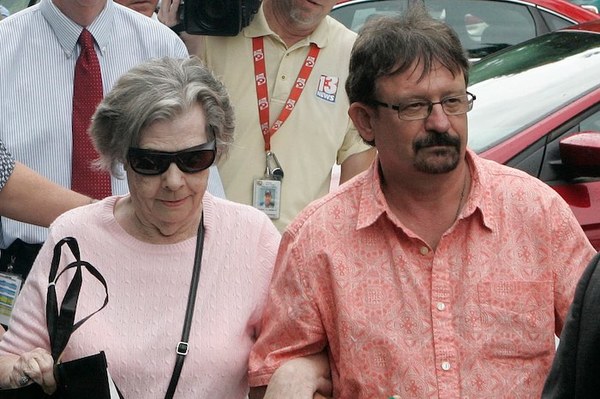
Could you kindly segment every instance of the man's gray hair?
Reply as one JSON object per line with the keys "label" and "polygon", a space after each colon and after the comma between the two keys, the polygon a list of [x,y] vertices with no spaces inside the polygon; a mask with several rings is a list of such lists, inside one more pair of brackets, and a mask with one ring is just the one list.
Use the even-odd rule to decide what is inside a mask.
{"label": "man's gray hair", "polygon": [[232,141],[235,124],[233,109],[226,88],[196,56],[185,59],[163,58],[149,61],[136,66],[122,76],[99,105],[93,117],[90,131],[94,144],[100,155],[98,163],[99,168],[111,171],[116,177],[122,177],[121,164],[125,164],[129,147],[138,147],[143,130],[155,121],[170,121],[189,110],[197,104],[203,109],[206,122],[205,130],[209,141],[214,133],[217,145],[217,160],[226,154]]}

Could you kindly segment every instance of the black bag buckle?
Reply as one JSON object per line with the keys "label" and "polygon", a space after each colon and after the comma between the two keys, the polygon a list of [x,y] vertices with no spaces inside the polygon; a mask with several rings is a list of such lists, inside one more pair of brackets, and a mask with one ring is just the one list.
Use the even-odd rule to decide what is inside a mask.
{"label": "black bag buckle", "polygon": [[176,351],[178,356],[179,355],[185,356],[188,354],[189,350],[189,343],[187,342],[180,341],[177,346],[177,347]]}

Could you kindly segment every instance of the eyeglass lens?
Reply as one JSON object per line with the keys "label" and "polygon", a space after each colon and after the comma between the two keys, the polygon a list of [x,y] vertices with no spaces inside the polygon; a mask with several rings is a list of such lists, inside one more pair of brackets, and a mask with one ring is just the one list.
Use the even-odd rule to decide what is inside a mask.
{"label": "eyeglass lens", "polygon": [[128,154],[128,162],[132,169],[137,173],[144,175],[158,175],[164,173],[172,163],[176,164],[180,170],[186,173],[196,173],[206,169],[211,166],[214,161],[216,154],[214,139],[213,141],[177,152],[166,152],[136,148],[130,148]]}
{"label": "eyeglass lens", "polygon": [[463,114],[472,109],[474,97],[469,92],[468,94],[445,98],[437,102],[432,102],[427,100],[415,101],[406,104],[400,105],[397,107],[399,119],[426,119],[431,113],[434,105],[439,104],[441,105],[444,112],[448,115],[458,115]]}

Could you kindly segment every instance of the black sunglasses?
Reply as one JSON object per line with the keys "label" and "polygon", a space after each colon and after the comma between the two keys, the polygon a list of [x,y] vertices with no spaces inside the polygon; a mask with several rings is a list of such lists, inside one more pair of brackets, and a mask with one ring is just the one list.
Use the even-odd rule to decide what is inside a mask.
{"label": "black sunglasses", "polygon": [[182,172],[189,173],[196,173],[208,168],[213,164],[216,154],[216,143],[213,139],[212,141],[200,145],[175,152],[168,152],[130,147],[128,151],[127,159],[132,170],[141,175],[159,175],[164,173],[170,167],[171,163],[175,163]]}

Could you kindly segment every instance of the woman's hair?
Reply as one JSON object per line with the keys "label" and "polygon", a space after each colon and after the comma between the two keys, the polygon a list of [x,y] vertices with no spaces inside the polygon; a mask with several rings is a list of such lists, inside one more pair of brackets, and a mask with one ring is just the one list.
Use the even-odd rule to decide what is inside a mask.
{"label": "woman's hair", "polygon": [[121,165],[125,163],[128,149],[139,145],[143,129],[156,121],[168,121],[176,118],[198,104],[203,110],[206,123],[205,131],[209,140],[214,136],[217,147],[217,160],[226,154],[232,141],[235,124],[233,109],[226,88],[196,56],[185,59],[163,58],[149,61],[134,67],[120,78],[98,107],[93,117],[90,132],[94,144],[100,155],[97,165],[100,169],[109,170],[117,177],[123,177]]}
{"label": "woman's hair", "polygon": [[448,25],[431,17],[423,5],[414,4],[403,15],[390,17],[376,17],[367,22],[359,33],[352,50],[349,68],[349,75],[345,86],[350,102],[372,103],[376,98],[376,83],[379,78],[405,72],[419,63],[423,66],[421,79],[430,73],[434,62],[438,62],[454,74],[463,72],[466,84],[468,80],[469,61],[457,35]]}

